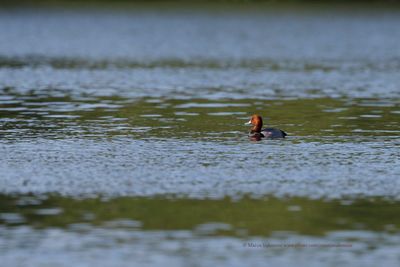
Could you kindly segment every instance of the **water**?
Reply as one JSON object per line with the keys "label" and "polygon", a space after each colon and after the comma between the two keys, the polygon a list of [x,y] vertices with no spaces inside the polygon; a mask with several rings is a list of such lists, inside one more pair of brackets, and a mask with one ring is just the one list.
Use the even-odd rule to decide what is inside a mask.
{"label": "water", "polygon": [[[399,262],[400,128],[400,31],[400,15],[395,11],[368,11],[353,13],[333,12],[281,12],[238,13],[186,12],[125,12],[2,11],[0,18],[0,58],[0,250],[3,263],[7,266],[146,266],[165,264],[179,266],[240,266],[247,265],[262,266],[267,261],[274,265],[349,266],[397,266]],[[253,112],[261,114],[267,124],[285,130],[289,135],[287,139],[255,142],[248,139],[245,123]]]}

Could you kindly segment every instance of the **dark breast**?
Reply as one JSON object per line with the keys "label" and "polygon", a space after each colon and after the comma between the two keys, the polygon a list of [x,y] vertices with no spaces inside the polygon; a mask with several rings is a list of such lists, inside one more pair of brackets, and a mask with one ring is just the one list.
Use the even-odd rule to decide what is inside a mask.
{"label": "dark breast", "polygon": [[285,137],[287,134],[283,131],[279,129],[273,128],[266,128],[261,130],[261,134],[266,138],[285,138]]}

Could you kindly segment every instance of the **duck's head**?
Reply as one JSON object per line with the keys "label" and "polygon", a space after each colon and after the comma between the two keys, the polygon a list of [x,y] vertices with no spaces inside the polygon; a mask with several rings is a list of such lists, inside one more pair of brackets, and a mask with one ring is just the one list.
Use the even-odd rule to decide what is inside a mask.
{"label": "duck's head", "polygon": [[251,132],[261,132],[261,129],[263,124],[262,117],[260,115],[256,114],[253,114],[250,120],[246,125],[252,125]]}

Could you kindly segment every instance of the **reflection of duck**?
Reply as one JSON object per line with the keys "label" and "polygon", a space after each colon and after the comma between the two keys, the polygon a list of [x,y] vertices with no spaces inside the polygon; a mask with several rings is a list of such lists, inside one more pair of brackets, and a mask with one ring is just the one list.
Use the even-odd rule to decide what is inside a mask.
{"label": "reflection of duck", "polygon": [[251,120],[245,125],[252,125],[251,132],[250,130],[249,136],[250,138],[255,140],[259,140],[262,138],[284,138],[287,134],[283,131],[279,129],[273,128],[266,128],[262,129],[263,121],[262,122],[262,117],[259,115],[256,114],[252,115]]}

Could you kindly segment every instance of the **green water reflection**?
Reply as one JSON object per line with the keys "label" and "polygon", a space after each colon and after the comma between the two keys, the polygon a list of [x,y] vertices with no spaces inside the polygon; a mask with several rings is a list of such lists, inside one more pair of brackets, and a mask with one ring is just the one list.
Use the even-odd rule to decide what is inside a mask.
{"label": "green water reflection", "polygon": [[283,129],[291,136],[334,137],[347,136],[398,136],[400,129],[399,119],[400,113],[400,103],[398,99],[338,99],[327,98],[305,99],[268,100],[246,99],[221,99],[223,100],[144,98],[133,100],[115,96],[111,97],[87,97],[73,98],[69,96],[56,97],[32,95],[14,95],[8,100],[0,101],[0,109],[2,124],[0,132],[6,139],[10,139],[26,137],[44,137],[65,138],[73,136],[77,137],[128,135],[137,138],[199,138],[216,139],[242,135],[247,132],[247,128],[242,125],[252,113],[258,113],[264,117],[267,124],[276,127]]}
{"label": "green water reflection", "polygon": [[[134,227],[143,230],[191,230],[195,231],[198,226],[209,223],[222,223],[230,226],[206,233],[213,235],[252,236],[269,236],[275,232],[282,231],[288,231],[300,234],[319,236],[331,231],[344,230],[360,230],[398,232],[400,225],[400,207],[398,203],[381,199],[376,199],[345,201],[333,201],[313,200],[301,198],[278,199],[274,198],[254,199],[245,197],[239,200],[225,199],[213,200],[179,199],[157,197],[153,198],[147,198],[125,197],[106,200],[98,198],[80,200],[55,196],[44,197],[22,196],[14,197],[7,195],[0,195],[1,224],[11,226],[27,225],[37,228],[59,227],[66,228],[73,224],[82,223],[87,223],[93,226],[102,226],[112,221],[125,220],[137,222]],[[19,221],[12,221],[10,218],[19,217]]]}

